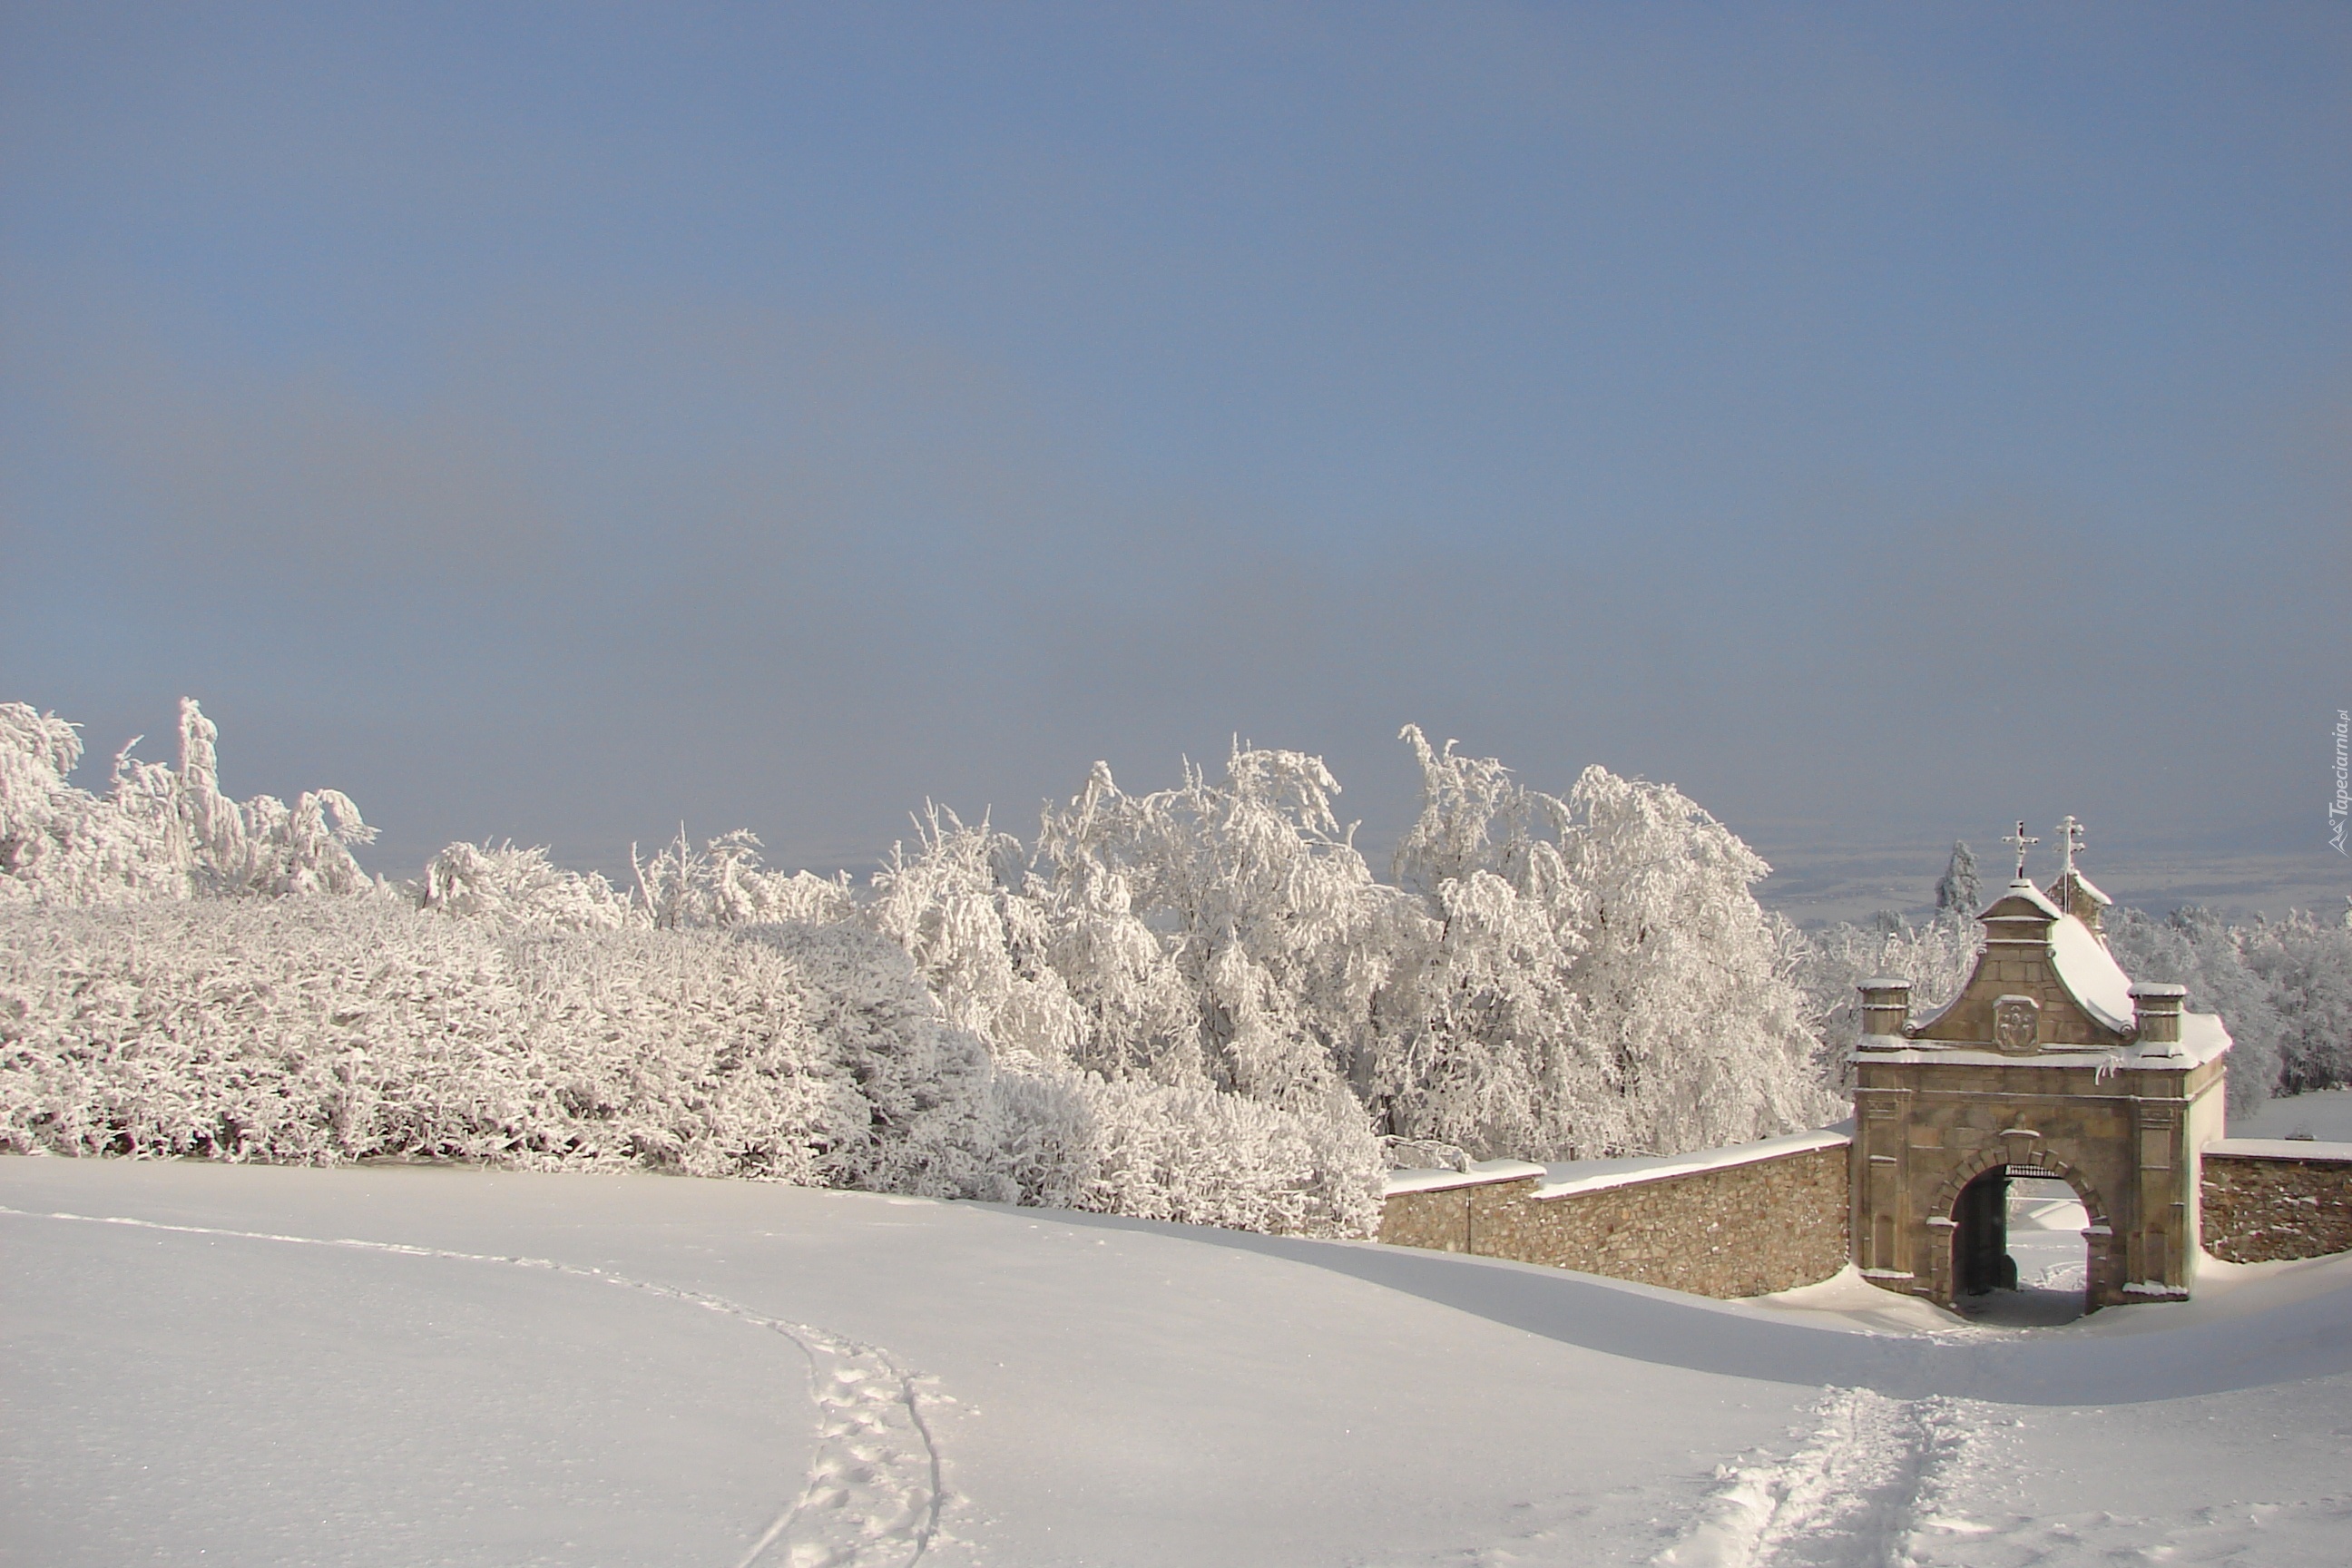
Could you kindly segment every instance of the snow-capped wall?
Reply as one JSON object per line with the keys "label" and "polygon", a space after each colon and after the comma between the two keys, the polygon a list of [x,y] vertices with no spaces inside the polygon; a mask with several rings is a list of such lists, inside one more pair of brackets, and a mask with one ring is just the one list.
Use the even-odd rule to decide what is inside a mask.
{"label": "snow-capped wall", "polygon": [[1546,1168],[1497,1161],[1486,1171],[1443,1173],[1446,1180],[1415,1180],[1434,1173],[1400,1173],[1390,1179],[1380,1237],[1383,1242],[1544,1264],[1724,1299],[1758,1295],[1817,1282],[1837,1273],[1848,1262],[1848,1134],[1839,1129],[1823,1131],[1666,1160],[1583,1163]]}

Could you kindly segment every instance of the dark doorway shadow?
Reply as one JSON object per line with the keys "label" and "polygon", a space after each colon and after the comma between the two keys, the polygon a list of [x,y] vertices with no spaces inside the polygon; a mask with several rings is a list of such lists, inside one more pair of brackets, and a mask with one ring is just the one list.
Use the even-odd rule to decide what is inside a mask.
{"label": "dark doorway shadow", "polygon": [[1999,1291],[2013,1291],[2017,1285],[2017,1268],[2008,1254],[2007,1215],[2010,1183],[2007,1166],[1995,1164],[1979,1174],[1964,1187],[1953,1207],[1952,1275],[1957,1297],[1973,1299]]}
{"label": "dark doorway shadow", "polygon": [[[2090,1222],[2085,1205],[2065,1180],[2043,1175],[2014,1175],[2000,1167],[2004,1193],[1997,1213],[1979,1194],[1992,1191],[1985,1177],[1967,1189],[1956,1209],[1955,1276],[1978,1287],[1955,1302],[1955,1310],[1977,1323],[2005,1328],[2049,1328],[2074,1322],[2087,1313],[2088,1258],[2084,1232]],[[1990,1256],[1996,1224],[2000,1255]],[[1979,1212],[1971,1214],[1972,1194]]]}

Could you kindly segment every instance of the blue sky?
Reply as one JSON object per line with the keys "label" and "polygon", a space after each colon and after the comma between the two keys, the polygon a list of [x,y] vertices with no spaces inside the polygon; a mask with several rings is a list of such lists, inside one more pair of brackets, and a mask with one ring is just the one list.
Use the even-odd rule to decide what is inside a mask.
{"label": "blue sky", "polygon": [[0,693],[83,720],[95,763],[191,692],[220,721],[232,789],[346,788],[385,830],[377,864],[402,874],[450,837],[510,837],[611,868],[632,840],[750,826],[782,863],[866,868],[928,796],[1024,831],[1100,756],[1134,789],[1244,738],[1326,754],[1378,849],[1411,812],[1406,721],[1562,790],[1588,763],[1677,783],[1783,866],[1864,846],[1922,858],[1920,897],[1946,843],[2074,812],[2116,867],[2263,855],[2343,881],[2325,844],[2332,722],[2352,683],[2352,16],[2340,8],[1457,6],[264,7],[0,5]]}

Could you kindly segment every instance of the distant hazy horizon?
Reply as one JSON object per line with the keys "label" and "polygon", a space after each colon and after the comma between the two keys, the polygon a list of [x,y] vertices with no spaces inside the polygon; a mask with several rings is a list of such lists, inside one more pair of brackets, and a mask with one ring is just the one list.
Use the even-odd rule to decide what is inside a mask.
{"label": "distant hazy horizon", "polygon": [[1597,7],[761,8],[0,6],[0,692],[84,722],[90,784],[132,732],[165,755],[174,699],[203,699],[236,792],[345,788],[385,831],[368,864],[404,876],[447,840],[510,837],[610,871],[635,841],[750,827],[777,864],[868,870],[929,797],[1024,833],[1100,758],[1138,791],[1221,763],[1234,737],[1324,755],[1378,867],[1412,809],[1406,721],[1562,791],[1587,763],[1677,784],[1780,868],[1764,896],[1806,919],[1922,904],[1950,844],[2074,815],[2091,825],[2090,870],[2127,901],[2336,908],[2352,872],[2327,843],[2334,725],[2352,677],[2352,14],[2333,6],[1652,10]]}

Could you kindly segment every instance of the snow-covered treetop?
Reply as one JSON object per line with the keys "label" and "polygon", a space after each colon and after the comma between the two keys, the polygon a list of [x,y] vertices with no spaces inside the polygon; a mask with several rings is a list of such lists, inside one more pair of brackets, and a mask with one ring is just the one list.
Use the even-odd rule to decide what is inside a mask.
{"label": "snow-covered treetop", "polygon": [[0,894],[72,901],[199,894],[347,892],[368,883],[350,850],[375,837],[351,799],[334,789],[305,792],[290,805],[266,795],[241,802],[220,793],[215,727],[194,700],[182,699],[179,715],[178,767],[133,760],[136,738],[116,756],[109,794],[94,796],[68,780],[82,753],[74,725],[21,704],[0,704]]}

